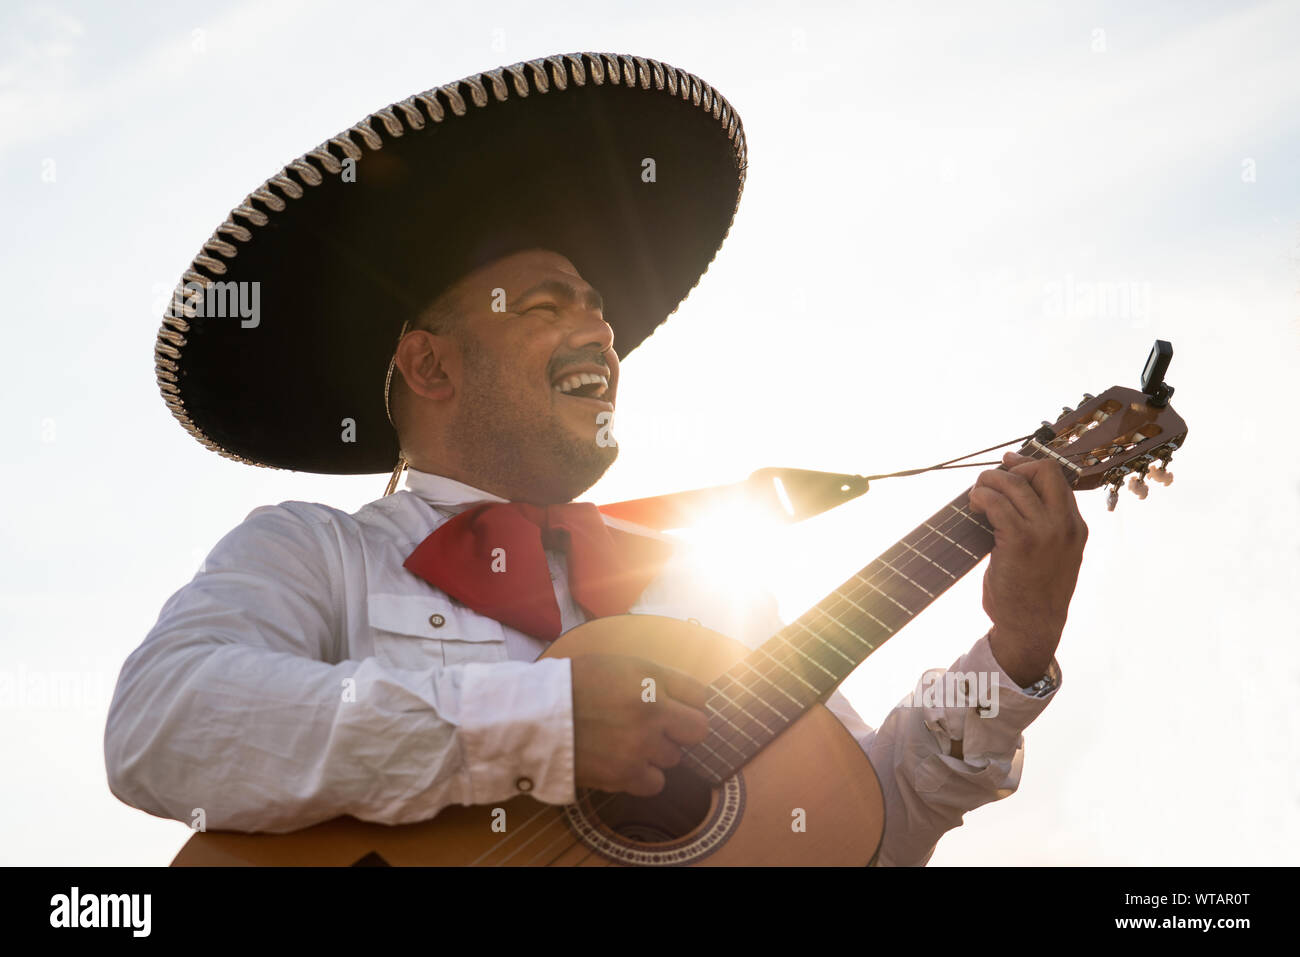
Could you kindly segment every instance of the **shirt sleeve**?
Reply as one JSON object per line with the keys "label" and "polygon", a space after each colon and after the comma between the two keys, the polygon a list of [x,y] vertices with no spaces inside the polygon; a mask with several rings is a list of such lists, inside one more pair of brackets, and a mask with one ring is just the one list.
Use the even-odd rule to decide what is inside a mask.
{"label": "shirt sleeve", "polygon": [[[876,771],[884,794],[886,826],[878,861],[880,865],[920,866],[929,861],[942,834],[961,825],[965,812],[1015,793],[1020,781],[1024,756],[1023,731],[1052,700],[1060,686],[1041,698],[1029,696],[1003,671],[990,650],[987,634],[947,670],[933,669],[924,673],[913,692],[897,704],[877,730],[867,726],[838,691],[826,704],[860,743]],[[962,741],[962,758],[952,757],[952,741]],[[1052,662],[1058,676],[1059,664]]]}
{"label": "shirt sleeve", "polygon": [[195,825],[200,810],[207,829],[290,832],[346,813],[366,821],[398,825],[427,819],[449,804],[493,804],[525,791],[545,803],[568,803],[575,799],[571,678],[568,661],[477,663],[407,671],[374,659],[347,660],[341,600],[342,561],[335,528],[303,502],[257,508],[216,546],[197,575],[166,602],[154,628],[123,665],[106,721],[105,756],[110,789],[119,799],[146,812]]}

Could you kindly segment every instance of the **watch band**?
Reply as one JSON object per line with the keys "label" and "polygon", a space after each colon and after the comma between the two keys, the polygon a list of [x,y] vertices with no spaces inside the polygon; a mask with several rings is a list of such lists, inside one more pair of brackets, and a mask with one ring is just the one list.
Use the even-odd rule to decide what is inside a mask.
{"label": "watch band", "polygon": [[1030,697],[1041,698],[1046,697],[1056,690],[1060,683],[1060,671],[1054,658],[1046,675],[1042,677],[1027,687],[1022,687],[1021,690]]}

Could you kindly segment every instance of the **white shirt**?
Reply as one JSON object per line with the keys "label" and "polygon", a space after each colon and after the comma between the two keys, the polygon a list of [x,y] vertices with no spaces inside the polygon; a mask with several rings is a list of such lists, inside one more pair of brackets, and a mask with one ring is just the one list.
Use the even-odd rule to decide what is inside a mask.
{"label": "white shirt", "polygon": [[[521,779],[538,801],[563,805],[576,799],[571,679],[568,659],[535,660],[547,643],[479,615],[402,567],[409,554],[441,523],[473,502],[504,500],[444,477],[408,469],[406,488],[349,514],[325,505],[293,501],[258,508],[218,543],[195,576],[166,602],[152,631],[124,663],[108,715],[104,750],[110,788],[122,801],[152,814],[189,823],[199,807],[210,829],[283,833],[343,815],[392,825],[427,820],[449,804],[492,804],[516,797]],[[871,758],[885,793],[886,828],[880,864],[925,864],[943,832],[960,825],[964,812],[1015,792],[1023,762],[1023,730],[1051,700],[1025,695],[995,662],[985,635],[949,671],[997,673],[1000,685],[997,716],[976,718],[973,707],[948,707],[908,695],[873,731],[837,691],[826,703]],[[674,560],[645,591],[629,612],[689,618],[755,648],[783,626],[770,594],[720,596]],[[564,631],[588,619],[569,594],[564,556],[548,551]],[[963,741],[963,758],[949,755],[952,740]],[[605,518],[609,524],[650,535],[654,532]]]}

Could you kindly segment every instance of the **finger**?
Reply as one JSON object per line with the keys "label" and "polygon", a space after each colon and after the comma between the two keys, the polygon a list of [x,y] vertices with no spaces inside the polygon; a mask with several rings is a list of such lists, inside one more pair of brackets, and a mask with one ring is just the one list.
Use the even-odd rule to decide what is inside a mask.
{"label": "finger", "polygon": [[[1012,466],[1010,472],[1024,477],[1038,496],[1045,511],[1045,518],[1055,526],[1063,522],[1070,526],[1069,537],[1081,543],[1086,543],[1088,530],[1079,509],[1076,496],[1059,464],[1051,460],[1026,460]],[[1016,456],[1023,460],[1024,456]]]}
{"label": "finger", "polygon": [[1026,476],[1017,472],[996,469],[981,473],[975,486],[989,488],[1003,495],[1014,507],[1024,522],[1033,524],[1043,521],[1046,517],[1046,507]]}
{"label": "finger", "polygon": [[1060,466],[1052,460],[1039,460],[1028,464],[1022,464],[1014,469],[1015,474],[1023,475],[1028,481],[1048,510],[1054,513],[1071,512],[1078,515],[1077,502]]}
{"label": "finger", "polygon": [[674,767],[682,760],[683,748],[665,735],[660,735],[649,756],[650,763],[662,769]]}
{"label": "finger", "polygon": [[708,717],[706,713],[669,698],[662,701],[661,720],[660,729],[672,740],[684,748],[698,744],[706,738],[709,730]]}
{"label": "finger", "polygon": [[659,685],[671,698],[702,711],[706,710],[706,705],[711,693],[706,685],[685,673],[664,665],[656,665],[655,672]]}
{"label": "finger", "polygon": [[629,782],[624,789],[626,792],[635,796],[650,797],[658,794],[663,790],[666,780],[663,772],[660,768],[647,764],[638,777]]}
{"label": "finger", "polygon": [[1024,528],[1026,521],[1012,503],[1000,491],[988,486],[978,486],[971,489],[968,497],[971,509],[987,515],[993,525],[995,531],[1018,531]]}

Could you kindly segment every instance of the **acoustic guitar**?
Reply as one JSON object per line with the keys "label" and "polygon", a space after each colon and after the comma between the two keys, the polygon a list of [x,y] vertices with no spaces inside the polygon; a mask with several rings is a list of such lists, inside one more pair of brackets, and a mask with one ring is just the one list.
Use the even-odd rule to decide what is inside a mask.
{"label": "acoustic guitar", "polygon": [[[756,650],[691,622],[643,614],[598,618],[561,635],[541,657],[561,658],[599,652],[637,656],[676,668],[709,685],[709,735],[667,773],[664,791],[650,798],[582,789],[571,806],[547,805],[523,795],[495,806],[450,806],[425,822],[392,827],[343,817],[287,834],[199,832],[179,852],[172,865],[866,865],[874,862],[884,833],[884,800],[875,772],[858,743],[822,703],[859,664],[990,553],[995,538],[984,517],[969,510],[967,489]],[[1036,433],[1021,449],[1022,455],[1056,460],[1075,491],[1110,485],[1112,506],[1123,478],[1144,498],[1146,477],[1166,481],[1168,461],[1185,440],[1186,425],[1168,404],[1169,388],[1160,386],[1154,394],[1118,387],[1085,401]]]}

